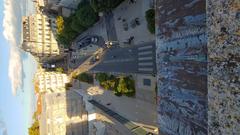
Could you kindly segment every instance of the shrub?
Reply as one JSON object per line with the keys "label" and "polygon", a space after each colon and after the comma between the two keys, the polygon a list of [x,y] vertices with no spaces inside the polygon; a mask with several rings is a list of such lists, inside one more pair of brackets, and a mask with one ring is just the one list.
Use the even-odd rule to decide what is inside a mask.
{"label": "shrub", "polygon": [[107,80],[108,80],[108,75],[105,73],[96,73],[96,75],[95,79],[99,81],[99,83],[101,83]]}
{"label": "shrub", "polygon": [[92,84],[93,82],[93,76],[91,74],[85,73],[81,73],[81,74],[75,77],[75,79],[79,79],[78,80],[83,82],[90,83]]}
{"label": "shrub", "polygon": [[115,80],[108,80],[106,81],[105,81],[100,84],[104,89],[109,90],[113,90],[115,86],[116,82]]}
{"label": "shrub", "polygon": [[99,82],[102,87],[107,90],[113,90],[115,95],[118,96],[125,95],[131,97],[135,95],[135,83],[132,77],[131,76],[125,77],[116,78],[115,76],[111,75],[110,76],[105,73],[97,73],[96,76],[96,78]]}
{"label": "shrub", "polygon": [[153,34],[155,34],[155,10],[154,9],[150,9],[145,12],[145,17],[147,21],[148,25],[147,24],[149,32]]}
{"label": "shrub", "polygon": [[115,95],[120,97],[121,95],[122,97],[122,93],[114,91],[114,93]]}
{"label": "shrub", "polygon": [[119,83],[117,87],[117,91],[121,93],[126,93],[128,90],[126,82],[122,76],[119,80]]}

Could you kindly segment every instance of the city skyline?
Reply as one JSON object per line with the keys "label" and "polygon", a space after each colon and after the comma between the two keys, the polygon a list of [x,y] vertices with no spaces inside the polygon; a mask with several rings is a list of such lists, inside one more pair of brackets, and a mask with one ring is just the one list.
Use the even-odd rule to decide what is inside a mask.
{"label": "city skyline", "polygon": [[22,51],[18,48],[21,41],[21,16],[25,14],[25,11],[29,13],[33,12],[33,8],[26,7],[25,1],[20,0],[0,0],[0,8],[2,12],[0,14],[1,21],[0,24],[0,29],[1,33],[0,38],[1,43],[0,62],[1,67],[0,98],[1,102],[0,109],[0,121],[5,124],[1,124],[0,129],[0,135],[1,133],[1,129],[5,130],[5,134],[11,135],[18,134],[28,134],[28,128],[32,122],[31,118],[34,110],[35,110],[35,99],[33,89],[32,80],[34,73],[36,69],[36,64],[33,60],[32,56]]}
{"label": "city skyline", "polygon": [[239,93],[240,83],[239,73],[240,65],[239,61],[240,13],[240,2],[236,0],[228,0],[222,1],[212,0],[76,0],[0,0],[0,65],[0,135],[128,135],[235,135],[240,133]]}

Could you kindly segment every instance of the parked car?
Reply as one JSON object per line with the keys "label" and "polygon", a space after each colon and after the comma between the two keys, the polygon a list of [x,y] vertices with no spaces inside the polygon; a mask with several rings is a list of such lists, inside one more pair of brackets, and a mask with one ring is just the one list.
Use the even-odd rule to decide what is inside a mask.
{"label": "parked car", "polygon": [[50,69],[51,68],[55,68],[57,66],[55,64],[43,63],[42,66],[43,68],[47,68]]}
{"label": "parked car", "polygon": [[76,59],[77,57],[78,56],[74,55],[73,54],[72,59]]}
{"label": "parked car", "polygon": [[91,43],[97,43],[98,41],[98,37],[92,37],[91,39]]}

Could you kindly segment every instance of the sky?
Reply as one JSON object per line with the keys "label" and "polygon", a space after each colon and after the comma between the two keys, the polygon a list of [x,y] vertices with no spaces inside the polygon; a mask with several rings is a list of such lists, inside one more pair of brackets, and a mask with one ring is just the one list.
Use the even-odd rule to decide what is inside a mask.
{"label": "sky", "polygon": [[31,55],[26,53],[19,49],[19,46],[21,42],[21,21],[22,15],[33,13],[33,8],[31,0],[17,0],[0,0],[0,135],[28,135],[28,127],[31,126],[32,120],[32,115],[35,109],[36,104],[36,100],[34,95],[33,82],[34,73],[36,72],[37,63],[36,63]]}

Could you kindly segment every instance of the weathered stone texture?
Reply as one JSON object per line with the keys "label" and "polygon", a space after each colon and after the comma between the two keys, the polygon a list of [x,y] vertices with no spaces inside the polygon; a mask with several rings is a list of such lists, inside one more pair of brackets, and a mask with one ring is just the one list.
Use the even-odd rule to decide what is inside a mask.
{"label": "weathered stone texture", "polygon": [[157,40],[156,47],[157,45],[157,54],[158,88],[158,94],[159,102],[158,111],[159,115],[158,120],[160,133],[166,135],[203,135],[207,134],[207,59],[207,45],[206,22],[206,4],[205,0],[157,0],[156,7]]}
{"label": "weathered stone texture", "polygon": [[207,16],[208,38],[208,54],[209,58],[208,71],[208,108],[209,106],[208,115],[208,133],[211,135],[240,135],[240,0],[207,0]]}

